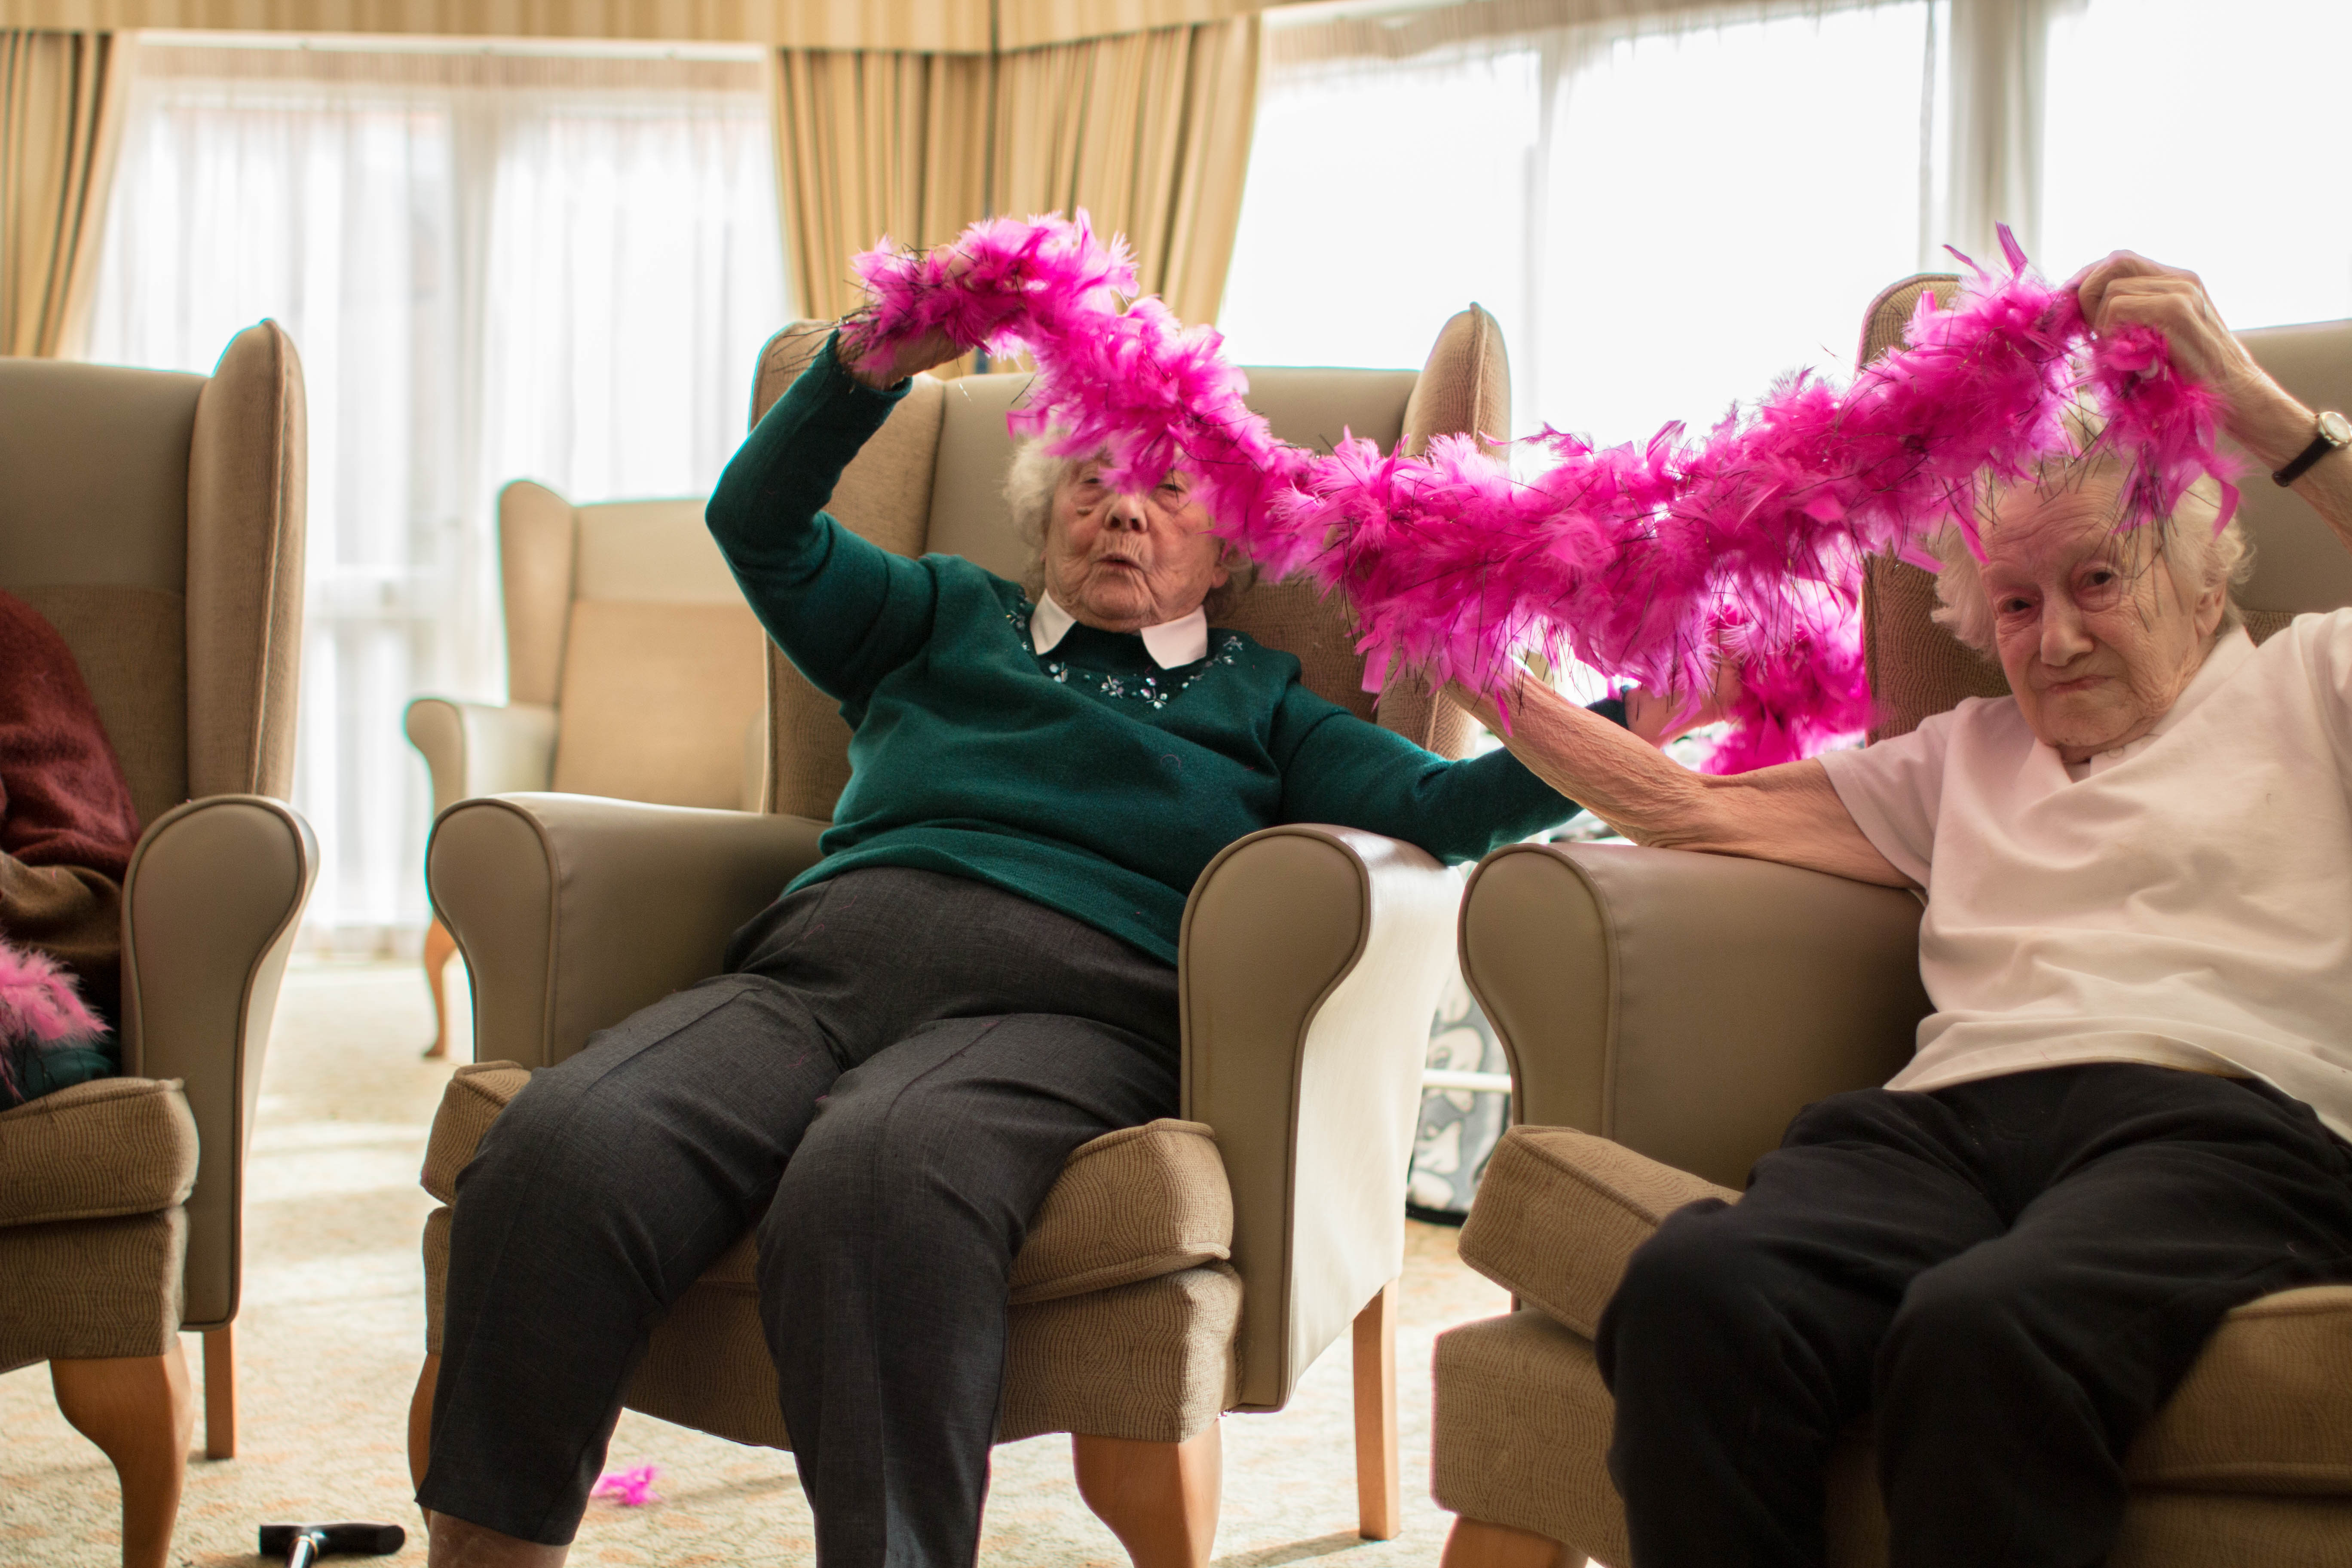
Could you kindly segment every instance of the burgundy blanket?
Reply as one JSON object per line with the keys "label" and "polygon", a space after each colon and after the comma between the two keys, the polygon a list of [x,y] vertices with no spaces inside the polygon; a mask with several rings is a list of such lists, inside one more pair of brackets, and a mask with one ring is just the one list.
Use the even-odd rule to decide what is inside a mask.
{"label": "burgundy blanket", "polygon": [[78,976],[83,996],[111,1022],[118,1016],[121,885],[141,829],[128,784],[72,654],[52,626],[23,600],[0,592],[0,937],[48,953]]}

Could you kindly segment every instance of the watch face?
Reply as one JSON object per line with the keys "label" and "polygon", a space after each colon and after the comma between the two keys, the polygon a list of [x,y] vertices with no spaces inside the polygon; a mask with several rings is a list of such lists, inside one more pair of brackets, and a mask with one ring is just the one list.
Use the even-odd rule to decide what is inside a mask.
{"label": "watch face", "polygon": [[2343,447],[2352,442],[2352,422],[2342,413],[2331,410],[2319,414],[2317,421],[2318,435],[2333,446]]}

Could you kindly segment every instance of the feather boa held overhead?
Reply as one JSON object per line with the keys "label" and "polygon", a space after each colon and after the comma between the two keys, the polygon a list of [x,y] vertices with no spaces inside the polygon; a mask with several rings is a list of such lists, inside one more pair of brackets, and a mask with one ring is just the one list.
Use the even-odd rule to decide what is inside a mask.
{"label": "feather boa held overhead", "polygon": [[72,977],[45,953],[0,942],[0,1107],[20,1102],[26,1095],[26,1070],[39,1054],[58,1047],[95,1044],[107,1036],[106,1026],[81,999]]}
{"label": "feather boa held overhead", "polygon": [[887,365],[899,344],[938,330],[961,347],[1029,353],[1038,373],[1009,422],[1017,435],[1047,435],[1060,455],[1106,454],[1112,484],[1146,489],[1180,464],[1193,476],[1219,531],[1274,577],[1302,572],[1353,606],[1370,690],[1401,668],[1500,697],[1524,649],[1572,657],[1612,678],[1665,692],[1705,693],[1726,657],[1739,668],[1734,731],[1707,766],[1731,772],[1803,757],[1867,727],[1870,703],[1857,631],[1863,558],[1886,552],[1932,567],[1926,542],[1948,523],[1976,550],[1980,480],[2020,481],[2070,451],[2069,405],[2087,394],[2128,474],[2121,526],[2161,522],[2200,477],[2222,483],[2224,524],[2237,499],[2218,448],[2219,399],[2171,366],[2161,334],[2135,326],[2092,340],[2074,293],[2041,280],[2004,228],[2005,277],[1977,268],[1953,310],[1923,294],[1900,349],[1882,356],[1841,390],[1801,373],[1698,438],[1671,425],[1646,442],[1605,447],[1547,430],[1550,467],[1523,481],[1469,437],[1440,437],[1417,457],[1350,437],[1323,455],[1276,441],[1212,328],[1182,326],[1156,297],[1133,298],[1137,274],[1122,241],[1103,245],[1078,216],[988,220],[928,256],[881,245],[855,261],[871,300],[843,326],[844,351],[855,365]]}

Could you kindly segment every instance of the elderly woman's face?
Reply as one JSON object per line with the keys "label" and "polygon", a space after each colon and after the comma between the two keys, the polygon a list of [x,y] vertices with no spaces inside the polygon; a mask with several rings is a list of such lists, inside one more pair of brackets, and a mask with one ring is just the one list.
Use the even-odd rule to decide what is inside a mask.
{"label": "elderly woman's face", "polygon": [[1044,559],[1045,587],[1077,621],[1100,629],[1130,632],[1188,616],[1228,577],[1222,540],[1210,533],[1207,509],[1192,496],[1188,478],[1178,471],[1147,493],[1118,493],[1103,481],[1099,461],[1075,467],[1055,488],[1048,523]]}
{"label": "elderly woman's face", "polygon": [[1986,536],[1981,575],[1993,615],[1997,647],[2012,691],[2034,735],[2076,763],[2140,738],[2168,711],[2199,669],[2222,613],[2225,587],[2204,590],[2176,580],[2154,536],[2145,530],[2116,532],[2113,485],[2095,482],[2042,496],[2026,489],[2013,492]]}

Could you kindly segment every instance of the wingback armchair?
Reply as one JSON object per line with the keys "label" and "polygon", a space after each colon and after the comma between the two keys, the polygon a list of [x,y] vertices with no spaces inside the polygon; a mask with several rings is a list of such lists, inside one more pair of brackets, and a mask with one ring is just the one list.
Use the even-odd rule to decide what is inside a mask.
{"label": "wingback armchair", "polygon": [[178,1332],[203,1330],[206,1454],[226,1458],[236,1449],[235,1321],[239,1303],[244,1162],[278,990],[318,859],[310,830],[289,806],[300,626],[306,457],[303,383],[294,344],[268,321],[233,339],[211,377],[47,361],[0,358],[0,584],[50,620],[73,653],[127,777],[144,829],[124,880],[120,1077],[73,1086],[0,1116],[0,1371],[47,1360],[62,1411],[113,1460],[122,1482],[126,1564],[164,1563],[184,1474],[194,1407]]}
{"label": "wingback armchair", "polygon": [[[436,816],[463,798],[515,791],[559,791],[679,805],[761,810],[764,779],[763,636],[702,521],[703,498],[615,501],[576,506],[543,484],[516,479],[499,492],[498,512],[509,700],[495,705],[430,696],[415,699],[405,711],[405,733],[428,763]],[[436,1015],[433,1057],[446,1054],[446,966],[455,949],[437,916],[428,929],[424,960]]]}
{"label": "wingback armchair", "polygon": [[[1614,1410],[1593,1360],[1596,1324],[1633,1250],[1672,1210],[1707,1195],[1736,1201],[1749,1167],[1806,1102],[1887,1079],[1909,1058],[1916,1024],[1930,1009],[1917,973],[1918,900],[1911,894],[1759,861],[1623,847],[1513,846],[1486,858],[1465,892],[1460,937],[1465,973],[1511,1055],[1518,1126],[1498,1149],[1460,1240],[1463,1258],[1515,1292],[1517,1310],[1441,1335],[1435,1357],[1433,1496],[1457,1515],[1447,1568],[1534,1568],[1586,1556],[1627,1568],[1622,1508],[1604,1465]],[[2126,1458],[2132,1496],[2112,1568],[2194,1568],[2221,1563],[2308,1568],[2344,1562],[2352,1535],[2352,1287],[2322,1287],[2273,1294],[2231,1312],[2175,1394]],[[1881,737],[1904,732],[1969,694],[2005,695],[2002,673],[1932,624],[1933,576],[1896,562],[1873,562],[1864,623]],[[2302,503],[2259,479],[2245,488],[2244,515],[2259,564],[2239,598],[2257,639],[2300,613],[2352,604],[2352,560]],[[1832,1457],[1827,1506],[1829,1560],[1837,1568],[1884,1568],[1887,1533],[1866,1426],[1856,1426]],[[2256,357],[2292,391],[2318,408],[2352,402],[2352,321],[2244,333]],[[1923,289],[1949,292],[1958,280],[1940,274],[1905,280],[1873,301],[1863,339],[1864,363],[1894,343]]]}
{"label": "wingback armchair", "polygon": [[[1298,824],[1250,835],[1218,856],[1192,890],[1180,941],[1183,1118],[1108,1135],[1075,1152],[1016,1260],[1000,1441],[1071,1432],[1079,1489],[1145,1568],[1201,1568],[1215,1529],[1222,1414],[1281,1410],[1310,1363],[1343,1335],[1354,1352],[1360,1529],[1377,1539],[1399,1529],[1391,1284],[1402,1270],[1404,1192],[1428,1024],[1443,980],[1458,883],[1419,848],[1350,829]],[[425,1184],[446,1204],[478,1137],[533,1069],[571,1056],[594,1029],[718,969],[725,938],[810,863],[847,773],[845,721],[771,648],[771,814],[661,808],[551,795],[467,802],[441,816],[427,859],[433,897],[473,969],[479,1054],[506,1061],[460,1070],[436,1125]],[[1000,491],[1012,451],[1002,416],[1026,379],[1002,374],[942,384],[925,375],[847,470],[830,508],[850,528],[898,552],[952,551],[1016,576],[1027,563]],[[1291,441],[1332,440],[1346,426],[1380,441],[1507,428],[1507,374],[1498,328],[1475,308],[1449,321],[1423,371],[1277,370],[1254,373],[1252,403]],[[653,1333],[630,1407],[745,1442],[789,1448],[754,1303],[750,1237],[706,1273]],[[1401,689],[1375,709],[1343,613],[1300,584],[1253,587],[1225,621],[1300,658],[1311,688],[1439,749],[1459,750],[1465,722],[1424,690]],[[437,1353],[448,1214],[427,1222],[428,1356],[412,1417],[412,1463],[422,1474]],[[825,326],[806,322],[777,335],[761,358],[755,419],[813,353]]]}

